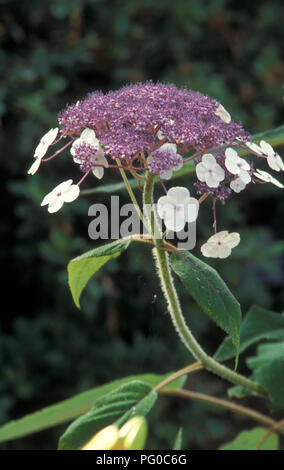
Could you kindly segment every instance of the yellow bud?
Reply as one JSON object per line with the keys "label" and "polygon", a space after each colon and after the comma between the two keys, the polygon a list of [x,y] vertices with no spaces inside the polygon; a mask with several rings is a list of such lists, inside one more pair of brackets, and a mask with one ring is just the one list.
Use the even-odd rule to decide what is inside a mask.
{"label": "yellow bud", "polygon": [[123,443],[123,450],[143,450],[146,439],[147,433],[147,423],[144,417],[136,416],[125,423],[123,427],[119,431],[119,437]]}
{"label": "yellow bud", "polygon": [[119,433],[118,428],[114,425],[109,425],[97,433],[81,450],[120,450],[117,446],[119,442]]}

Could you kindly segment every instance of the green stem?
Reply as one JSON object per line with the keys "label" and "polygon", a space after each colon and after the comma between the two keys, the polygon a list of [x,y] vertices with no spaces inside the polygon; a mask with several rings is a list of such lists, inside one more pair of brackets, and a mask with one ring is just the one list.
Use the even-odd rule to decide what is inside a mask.
{"label": "green stem", "polygon": [[[131,185],[130,185],[124,170],[122,168],[118,168],[120,172],[128,192],[132,202],[133,203],[138,214],[142,222],[145,226],[148,231],[149,231],[149,227],[145,219],[138,203],[135,196],[133,191]],[[120,163],[120,162],[117,158],[116,160],[119,165]]]}
{"label": "green stem", "polygon": [[[155,237],[157,226],[156,218],[154,215],[151,219],[151,226],[152,234],[155,246],[153,253],[156,263],[158,272],[161,282],[163,292],[167,301],[169,313],[176,330],[184,344],[188,348],[195,358],[198,361],[208,370],[226,379],[234,384],[240,385],[248,389],[257,394],[266,395],[265,390],[258,384],[240,375],[234,371],[219,363],[206,354],[194,337],[186,324],[181,310],[177,294],[174,285],[171,273],[168,254],[164,249],[163,239]],[[152,206],[153,202],[153,188],[154,178],[149,171],[144,186],[143,203]]]}

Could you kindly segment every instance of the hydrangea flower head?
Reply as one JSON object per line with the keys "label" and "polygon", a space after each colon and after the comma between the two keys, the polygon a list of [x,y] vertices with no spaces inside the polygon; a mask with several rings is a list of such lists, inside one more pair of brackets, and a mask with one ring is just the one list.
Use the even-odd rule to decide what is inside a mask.
{"label": "hydrangea flower head", "polygon": [[[177,87],[170,84],[148,82],[131,84],[105,94],[99,91],[90,94],[85,98],[67,107],[58,115],[59,127],[51,129],[43,136],[34,153],[35,160],[27,173],[35,175],[41,163],[52,159],[65,150],[84,175],[77,184],[78,188],[92,172],[98,179],[102,178],[107,168],[118,168],[129,172],[135,177],[143,179],[148,171],[160,178],[161,183],[166,191],[163,180],[169,180],[174,172],[190,161],[193,169],[196,167],[197,182],[193,183],[197,193],[204,197],[209,196],[216,200],[225,200],[231,194],[241,192],[254,176],[253,182],[274,182],[262,173],[256,173],[252,164],[238,155],[237,149],[250,149],[251,153],[261,158],[265,158],[272,169],[279,171],[284,169],[284,165],[280,157],[267,142],[261,141],[259,146],[252,142],[250,136],[243,128],[241,124],[233,121],[228,111],[215,99],[195,91]],[[50,145],[64,143],[51,157],[44,157]],[[58,132],[60,136],[55,143]]]}

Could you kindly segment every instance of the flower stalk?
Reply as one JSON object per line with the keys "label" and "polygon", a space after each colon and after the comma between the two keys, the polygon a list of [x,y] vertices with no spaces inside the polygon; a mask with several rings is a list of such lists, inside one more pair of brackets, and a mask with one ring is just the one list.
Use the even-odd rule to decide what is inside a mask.
{"label": "flower stalk", "polygon": [[[153,251],[153,255],[155,260],[159,277],[161,282],[162,290],[166,299],[171,318],[176,330],[182,341],[198,362],[202,364],[204,368],[212,372],[234,384],[240,385],[250,390],[254,393],[262,395],[266,395],[265,390],[258,384],[242,376],[234,371],[219,363],[209,356],[206,353],[195,339],[185,322],[181,309],[179,301],[172,277],[169,262],[169,255],[164,249],[164,243],[162,239],[155,236],[157,232],[157,222],[154,212],[152,212],[151,223],[151,230],[155,247]],[[148,172],[146,181],[144,185],[143,203],[149,207],[153,207],[153,194],[154,176]]]}

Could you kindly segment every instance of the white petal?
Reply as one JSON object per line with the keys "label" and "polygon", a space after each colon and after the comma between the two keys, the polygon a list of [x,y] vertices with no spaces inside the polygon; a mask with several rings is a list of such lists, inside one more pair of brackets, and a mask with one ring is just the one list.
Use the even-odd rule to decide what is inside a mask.
{"label": "white petal", "polygon": [[208,187],[212,188],[216,188],[218,187],[220,182],[218,178],[217,179],[214,173],[207,173],[206,178],[206,183]]}
{"label": "white petal", "polygon": [[171,210],[168,210],[165,215],[165,219],[164,222],[167,229],[170,230],[177,232],[183,229],[185,225],[186,222],[184,216],[184,211],[182,210],[178,211],[173,208],[172,206]]}
{"label": "white petal", "polygon": [[260,155],[264,154],[263,153],[261,149],[257,144],[250,142],[246,142],[245,146],[246,145],[249,148],[256,153]]}
{"label": "white petal", "polygon": [[80,136],[80,138],[91,145],[93,145],[96,147],[98,144],[98,140],[94,131],[95,130],[89,129],[91,128],[87,128],[83,130]]}
{"label": "white petal", "polygon": [[80,193],[80,189],[78,185],[74,184],[75,185],[71,185],[63,194],[64,203],[65,202],[71,202],[78,198],[78,197]]}
{"label": "white petal", "polygon": [[51,192],[47,194],[44,198],[41,203],[41,206],[43,206],[51,203],[55,201],[57,197],[56,193],[53,191],[51,191]]}
{"label": "white petal", "polygon": [[56,128],[50,129],[50,130],[42,139],[47,143],[49,147],[55,140],[57,136],[59,128],[58,127]]}
{"label": "white petal", "polygon": [[220,103],[215,112],[215,115],[219,116],[221,120],[222,120],[226,123],[230,123],[231,121],[231,117],[227,110],[226,110]]}
{"label": "white petal", "polygon": [[98,179],[102,179],[102,178],[104,174],[104,168],[102,167],[95,167],[92,171],[92,172]]}
{"label": "white petal", "polygon": [[71,147],[70,152],[72,156],[75,156],[76,150],[76,149],[82,142],[83,141],[79,138],[77,139],[76,139],[73,143]]}
{"label": "white petal", "polygon": [[239,158],[238,153],[234,149],[229,147],[225,150],[225,154],[226,158],[234,160],[237,160]]}
{"label": "white petal", "polygon": [[266,141],[262,140],[261,142],[260,140],[260,146],[264,154],[265,154],[269,156],[273,156],[275,153],[275,152],[272,146],[268,143]]}
{"label": "white petal", "polygon": [[82,159],[75,157],[73,157],[73,159],[74,163],[78,164],[82,164]]}
{"label": "white petal", "polygon": [[160,197],[157,203],[157,210],[158,214],[162,219],[164,218],[167,211],[172,209],[173,206],[169,201],[167,196],[164,196]]}
{"label": "white petal", "polygon": [[103,150],[100,148],[96,154],[96,162],[101,165],[105,165],[103,166],[107,168],[109,167],[109,164],[105,156],[104,155]]}
{"label": "white petal", "polygon": [[280,188],[284,188],[284,185],[277,180],[277,179],[273,177],[268,173],[262,170],[256,170],[258,171],[253,174],[261,180],[271,183],[275,185]]}
{"label": "white petal", "polygon": [[160,178],[166,180],[172,179],[171,178],[173,174],[173,170],[171,169],[169,169],[165,171],[160,174]]}
{"label": "white petal", "polygon": [[226,230],[218,232],[217,233],[211,236],[208,240],[208,242],[212,242],[217,243],[225,239],[229,232]]}
{"label": "white petal", "polygon": [[183,167],[183,160],[182,160],[174,166],[174,171],[177,171]]}
{"label": "white petal", "polygon": [[193,222],[197,219],[199,210],[199,204],[197,199],[190,197],[185,201],[184,206],[184,217],[186,222]]}
{"label": "white petal", "polygon": [[216,160],[214,156],[211,154],[204,154],[202,158],[202,162],[205,168],[210,169],[214,168],[216,164]]}
{"label": "white petal", "polygon": [[176,154],[177,153],[177,149],[176,144],[170,143],[165,143],[157,150],[162,151],[166,151],[172,154]]}
{"label": "white petal", "polygon": [[269,167],[278,172],[282,170],[284,170],[284,166],[283,162],[281,158],[278,154],[274,154],[274,155],[271,156],[271,155],[267,157],[267,162],[269,166]]}
{"label": "white petal", "polygon": [[190,195],[188,189],[184,187],[173,187],[168,191],[167,195],[169,202],[171,202],[174,204],[179,204],[183,203],[185,199],[187,199]]}
{"label": "white petal", "polygon": [[29,169],[27,173],[33,175],[37,172],[41,163],[41,159],[39,158],[37,158],[33,163]]}
{"label": "white petal", "polygon": [[217,163],[216,164],[216,165],[213,170],[215,177],[219,179],[219,181],[222,181],[225,177],[225,172],[223,168]]}
{"label": "white petal", "polygon": [[42,137],[37,147],[36,148],[34,155],[35,158],[43,158],[47,151],[49,146],[54,142],[58,133],[58,128],[52,128]]}
{"label": "white petal", "polygon": [[223,259],[228,257],[231,253],[231,248],[229,246],[223,245],[218,247],[218,258],[219,258]]}
{"label": "white petal", "polygon": [[58,196],[55,200],[50,203],[49,202],[48,208],[48,212],[50,213],[54,213],[61,209],[64,203],[64,200],[62,196]]}
{"label": "white petal", "polygon": [[40,142],[36,148],[34,154],[34,158],[42,159],[43,157],[46,153],[48,149],[48,145],[44,142]]}
{"label": "white petal", "polygon": [[207,167],[206,169],[202,162],[201,162],[196,165],[196,173],[197,177],[201,182],[205,182],[206,176],[208,172],[208,171]]}
{"label": "white petal", "polygon": [[284,171],[284,163],[281,157],[279,156],[281,155],[276,154],[276,156],[277,162],[280,168],[280,170]]}
{"label": "white petal", "polygon": [[241,169],[239,175],[240,179],[244,182],[243,183],[247,184],[251,181],[251,177],[249,173],[246,171]]}
{"label": "white petal", "polygon": [[228,236],[224,238],[224,243],[227,244],[232,248],[236,247],[240,242],[240,234],[236,232],[235,232],[228,234]]}
{"label": "white petal", "polygon": [[246,185],[246,183],[244,183],[242,179],[238,177],[230,183],[230,186],[233,191],[237,193],[238,193],[245,189]]}

